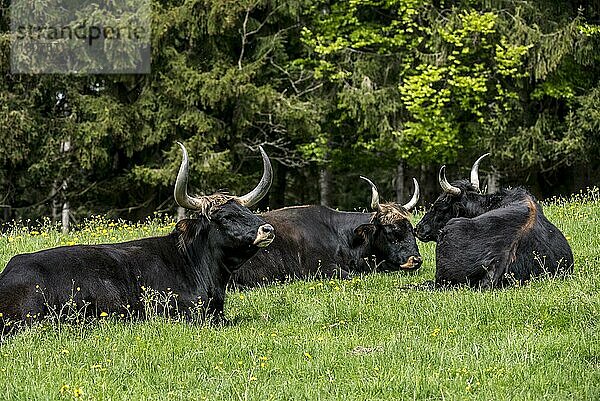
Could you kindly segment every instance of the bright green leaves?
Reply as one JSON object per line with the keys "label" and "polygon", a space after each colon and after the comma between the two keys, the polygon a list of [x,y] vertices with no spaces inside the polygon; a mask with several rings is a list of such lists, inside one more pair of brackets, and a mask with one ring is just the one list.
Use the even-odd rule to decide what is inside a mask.
{"label": "bright green leaves", "polygon": [[[493,43],[497,34],[496,27],[497,16],[492,12],[480,13],[473,9],[453,13],[432,22],[433,29],[429,30],[430,34],[424,38],[430,51],[437,56],[433,59],[426,58],[415,66],[414,72],[409,73],[399,87],[403,103],[408,113],[409,119],[402,132],[397,136],[405,143],[404,151],[415,156],[420,163],[438,159],[445,160],[453,160],[461,148],[467,144],[463,142],[471,135],[468,130],[474,123],[483,124],[487,115],[486,108],[492,91],[494,62]],[[419,146],[410,146],[411,142]]]}
{"label": "bright green leaves", "polygon": [[476,47],[489,48],[490,45],[489,36],[496,33],[496,22],[497,16],[492,12],[480,13],[475,10],[466,10],[450,16],[447,23],[445,23],[440,27],[439,32],[440,37],[446,42],[457,47]]}
{"label": "bright green leaves", "polygon": [[341,81],[353,73],[352,62],[358,58],[379,55],[385,57],[397,57],[407,50],[416,47],[421,41],[417,34],[422,28],[417,21],[424,3],[423,1],[373,0],[355,0],[346,2],[323,3],[314,7],[316,14],[312,28],[302,28],[302,41],[315,53],[316,59],[320,59],[316,66],[316,74],[320,77],[326,77],[333,81]]}
{"label": "bright green leaves", "polygon": [[523,45],[510,44],[504,36],[496,46],[495,51],[495,59],[498,73],[506,77],[521,78],[527,77],[528,75],[527,71],[523,69],[524,63],[524,59],[528,52],[533,46],[533,44]]}

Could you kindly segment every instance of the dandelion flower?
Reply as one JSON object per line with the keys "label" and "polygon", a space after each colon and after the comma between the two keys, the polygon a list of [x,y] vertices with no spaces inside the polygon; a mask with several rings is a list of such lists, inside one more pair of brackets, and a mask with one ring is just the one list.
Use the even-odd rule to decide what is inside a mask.
{"label": "dandelion flower", "polygon": [[76,398],[80,398],[83,394],[83,390],[80,388],[78,387],[73,390],[73,396]]}
{"label": "dandelion flower", "polygon": [[101,312],[99,316],[102,317],[107,317],[108,315],[108,313],[103,311],[104,312]]}

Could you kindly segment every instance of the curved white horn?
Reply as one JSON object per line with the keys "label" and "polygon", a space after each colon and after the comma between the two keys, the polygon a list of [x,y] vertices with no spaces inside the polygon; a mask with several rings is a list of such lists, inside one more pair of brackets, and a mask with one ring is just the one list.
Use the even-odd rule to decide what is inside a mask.
{"label": "curved white horn", "polygon": [[373,182],[369,179],[363,176],[359,177],[364,180],[370,184],[372,190],[371,205],[372,210],[380,211],[381,209],[378,191],[377,188]]}
{"label": "curved white horn", "polygon": [[187,150],[181,142],[176,142],[181,148],[183,156],[180,168],[177,177],[174,189],[174,197],[178,205],[184,208],[192,210],[202,210],[203,203],[201,198],[196,198],[189,195],[188,196],[187,187],[189,172],[189,162]]}
{"label": "curved white horn", "polygon": [[268,192],[271,186],[273,175],[272,167],[269,159],[267,155],[261,146],[259,146],[263,162],[263,174],[261,179],[257,186],[253,190],[246,194],[239,197],[238,198],[241,204],[247,207],[251,207],[261,200]]}
{"label": "curved white horn", "polygon": [[461,192],[460,188],[453,186],[447,181],[445,173],[445,165],[443,165],[440,170],[439,175],[439,181],[440,185],[444,192],[454,195],[459,195],[462,193]]}
{"label": "curved white horn", "polygon": [[484,158],[490,155],[490,153],[486,153],[481,156],[477,159],[473,165],[471,170],[470,177],[471,184],[475,187],[477,191],[480,191],[479,182],[478,171],[479,165],[483,158]]}
{"label": "curved white horn", "polygon": [[404,205],[402,206],[408,211],[409,211],[413,209],[417,204],[420,196],[420,192],[419,185],[416,179],[417,178],[413,178],[414,188],[414,192],[412,197],[410,201]]}

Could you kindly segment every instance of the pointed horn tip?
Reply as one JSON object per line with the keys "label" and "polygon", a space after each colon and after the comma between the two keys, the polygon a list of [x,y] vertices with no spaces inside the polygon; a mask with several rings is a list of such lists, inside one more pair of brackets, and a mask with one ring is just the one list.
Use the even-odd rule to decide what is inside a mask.
{"label": "pointed horn tip", "polygon": [[481,162],[484,158],[490,155],[489,151],[488,153],[486,153],[482,155],[476,160],[475,164],[477,164]]}
{"label": "pointed horn tip", "polygon": [[271,162],[269,157],[263,148],[262,145],[258,145],[258,148],[261,154],[261,156],[263,160],[263,162],[269,165],[269,168],[271,168]]}
{"label": "pointed horn tip", "polygon": [[415,193],[419,193],[420,191],[420,189],[417,179],[413,177],[413,181],[415,192]]}
{"label": "pointed horn tip", "polygon": [[413,176],[414,191],[410,201],[402,206],[406,209],[406,210],[410,212],[417,204],[419,200],[420,196],[420,191],[418,181]]}
{"label": "pointed horn tip", "polygon": [[264,150],[261,145],[257,145],[261,154],[263,163],[263,175],[260,181],[254,189],[248,193],[244,195],[237,197],[241,204],[247,207],[253,206],[261,200],[268,192],[272,184],[273,178],[272,164],[268,156]]}
{"label": "pointed horn tip", "polygon": [[375,185],[370,179],[366,177],[361,175],[360,177],[359,175],[359,177],[367,182],[372,186],[376,186]]}
{"label": "pointed horn tip", "polygon": [[185,155],[186,153],[187,155],[187,150],[182,142],[178,141],[176,141],[176,144],[178,144]]}
{"label": "pointed horn tip", "polygon": [[446,165],[444,165],[440,168],[439,177],[439,183],[442,188],[444,191],[454,195],[459,195],[461,192],[460,188],[451,185],[448,181],[446,177],[445,171]]}

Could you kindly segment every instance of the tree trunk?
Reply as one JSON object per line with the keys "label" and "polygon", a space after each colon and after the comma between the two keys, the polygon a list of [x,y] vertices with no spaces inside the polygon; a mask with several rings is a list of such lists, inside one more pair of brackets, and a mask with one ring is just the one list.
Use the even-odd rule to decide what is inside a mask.
{"label": "tree trunk", "polygon": [[421,194],[420,199],[422,199],[421,204],[426,207],[432,203],[440,195],[441,191],[438,178],[437,170],[433,170],[428,169],[426,165],[421,164],[421,170],[419,176],[419,187],[421,190]]}
{"label": "tree trunk", "polygon": [[3,221],[5,222],[9,221],[11,212],[11,206],[9,205],[2,205],[3,215]]}
{"label": "tree trunk", "polygon": [[60,188],[57,180],[54,180],[51,191],[52,202],[51,203],[51,214],[52,212],[51,219],[52,223],[54,224],[58,223],[61,206],[58,197],[58,195]]}
{"label": "tree trunk", "polygon": [[324,167],[320,172],[319,177],[320,199],[320,204],[324,206],[331,206],[331,173],[328,167]]}
{"label": "tree trunk", "polygon": [[405,172],[404,161],[401,160],[397,166],[396,171],[395,182],[396,202],[401,205],[405,203],[404,201],[405,197],[405,184],[404,186],[405,178]]}
{"label": "tree trunk", "polygon": [[274,209],[281,208],[285,206],[285,194],[287,187],[287,175],[288,169],[285,165],[277,163],[275,171],[275,178],[271,192],[271,201],[270,206]]}
{"label": "tree trunk", "polygon": [[[69,202],[67,198],[66,192],[68,184],[68,178],[64,177],[63,180],[62,185],[59,189],[61,192],[61,197],[63,201],[62,210],[62,216],[61,220],[62,224],[62,233],[69,233],[70,220],[69,222],[70,217],[69,215],[70,211],[70,207]],[[61,152],[64,153],[69,152],[71,147],[71,143],[69,139],[68,139],[61,142]]]}
{"label": "tree trunk", "polygon": [[70,220],[69,217],[70,208],[68,200],[63,203],[62,210],[62,233],[66,235],[69,231]]}
{"label": "tree trunk", "polygon": [[[418,181],[419,181],[421,196],[420,195],[421,200],[421,204],[426,205],[428,204],[425,202],[434,202],[431,195],[433,191],[432,188],[432,182],[428,178],[428,171],[426,165],[422,164],[420,167],[419,177]],[[438,181],[436,180],[434,185],[438,185]]]}
{"label": "tree trunk", "polygon": [[498,172],[496,168],[492,167],[490,172],[487,175],[487,192],[488,194],[497,192],[499,189],[499,183],[500,177]]}

